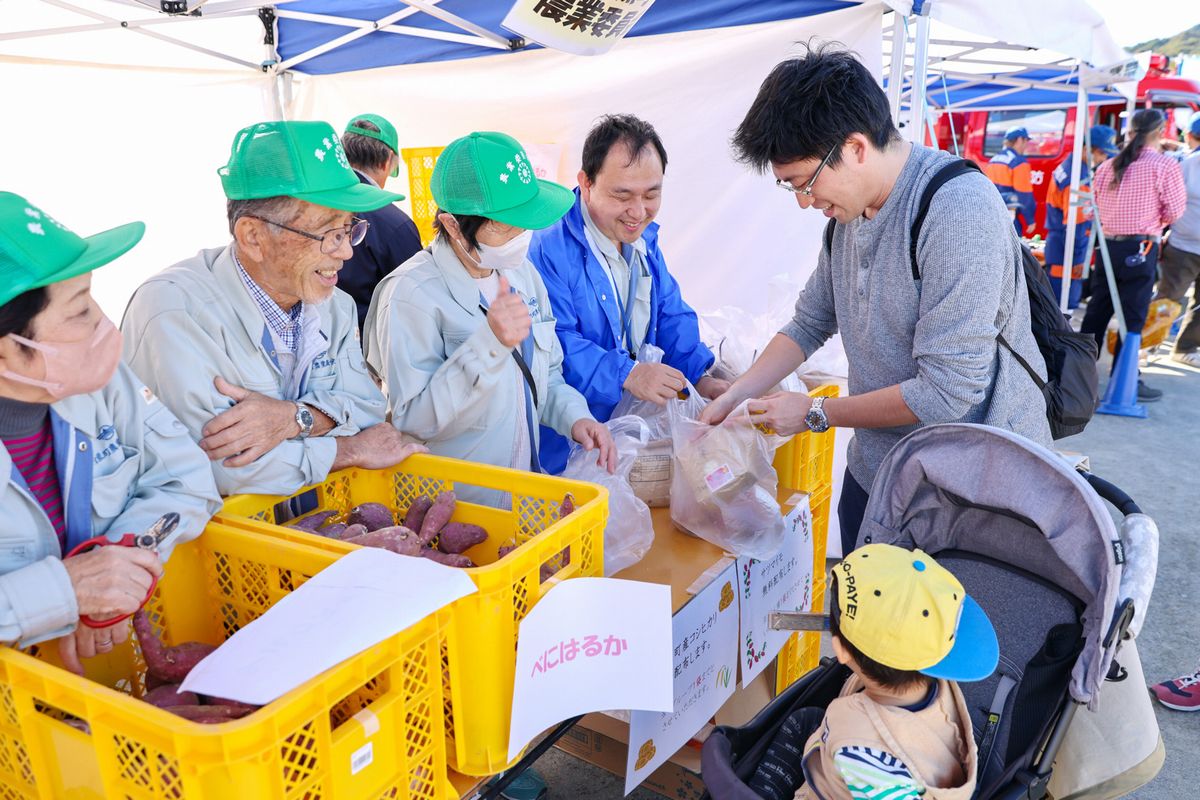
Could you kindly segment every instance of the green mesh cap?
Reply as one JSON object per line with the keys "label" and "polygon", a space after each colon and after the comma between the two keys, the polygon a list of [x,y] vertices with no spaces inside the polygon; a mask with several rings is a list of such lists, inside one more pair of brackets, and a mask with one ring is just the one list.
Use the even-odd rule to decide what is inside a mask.
{"label": "green mesh cap", "polygon": [[[352,119],[347,125],[343,135],[349,133],[364,136],[380,141],[391,149],[397,156],[397,161],[390,174],[392,178],[398,177],[399,171],[398,167],[399,163],[398,135],[394,126],[382,116],[374,114],[360,114]],[[361,121],[367,122],[377,127],[378,131],[371,130],[355,125]]]}
{"label": "green mesh cap", "polygon": [[55,283],[87,273],[114,260],[129,250],[141,240],[145,230],[143,222],[134,222],[85,238],[80,237],[19,195],[0,191],[0,305],[4,305],[26,291]]}
{"label": "green mesh cap", "polygon": [[328,123],[313,121],[275,121],[256,124],[242,129],[234,138],[228,163],[218,170],[226,196],[233,200],[257,199],[280,196],[289,196],[324,207],[351,212],[373,211],[404,197],[361,182],[350,167],[338,136]]}
{"label": "green mesh cap", "polygon": [[506,134],[494,132],[475,132],[449,143],[437,160],[431,179],[431,192],[440,209],[455,214],[479,216],[524,229],[540,229],[548,227],[560,219],[574,204],[574,194],[561,184],[536,178],[527,155],[519,142]]}

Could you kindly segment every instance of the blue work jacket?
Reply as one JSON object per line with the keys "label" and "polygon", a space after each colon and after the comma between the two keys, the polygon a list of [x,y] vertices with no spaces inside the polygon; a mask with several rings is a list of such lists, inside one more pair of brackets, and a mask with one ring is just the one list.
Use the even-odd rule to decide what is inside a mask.
{"label": "blue work jacket", "polygon": [[[528,255],[546,285],[563,353],[563,373],[566,381],[584,395],[593,417],[606,423],[620,398],[624,382],[635,363],[623,340],[617,300],[608,274],[587,242],[579,189],[575,189],[575,206],[552,227],[535,233]],[[682,299],[678,283],[670,274],[658,245],[658,223],[651,223],[643,234],[651,285],[651,315],[644,342],[658,346],[664,351],[664,362],[680,371],[694,384],[714,363],[714,355],[700,339],[697,315]],[[557,474],[565,467],[569,444],[563,436],[542,426],[540,456],[543,469]]]}

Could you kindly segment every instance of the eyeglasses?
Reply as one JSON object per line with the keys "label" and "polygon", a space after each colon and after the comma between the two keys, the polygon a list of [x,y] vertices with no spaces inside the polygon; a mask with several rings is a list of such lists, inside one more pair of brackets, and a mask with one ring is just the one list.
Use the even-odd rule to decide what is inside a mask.
{"label": "eyeglasses", "polygon": [[331,255],[337,252],[348,239],[351,246],[357,246],[362,242],[369,227],[369,221],[356,218],[350,223],[344,226],[330,229],[320,234],[316,234],[305,231],[265,218],[252,215],[245,215],[282,229],[321,243],[321,252],[327,255]]}
{"label": "eyeglasses", "polygon": [[781,179],[776,179],[776,186],[783,189],[798,195],[811,198],[812,196],[812,189],[818,177],[834,153],[841,147],[841,142],[833,147],[821,162],[812,176],[804,186],[798,188],[794,186],[789,182]]}

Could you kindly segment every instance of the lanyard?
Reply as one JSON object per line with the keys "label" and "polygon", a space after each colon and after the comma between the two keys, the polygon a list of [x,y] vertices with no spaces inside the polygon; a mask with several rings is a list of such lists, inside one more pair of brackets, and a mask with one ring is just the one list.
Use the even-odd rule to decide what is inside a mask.
{"label": "lanyard", "polygon": [[[529,365],[533,357],[532,331],[520,344],[520,352],[516,347],[510,351],[524,378],[523,384],[525,403],[525,417],[528,431],[530,452],[530,471],[536,473],[542,472],[537,450],[535,432],[533,411],[537,403],[537,391]],[[486,316],[489,305],[487,300],[481,292],[479,297],[480,301],[479,306]],[[517,291],[510,286],[510,292],[514,293]]]}
{"label": "lanyard", "polygon": [[[632,320],[632,308],[635,301],[640,272],[639,266],[633,258],[625,259],[629,269],[629,286],[623,303],[620,293],[617,289],[615,273],[604,254],[599,249],[590,231],[585,227],[584,233],[593,254],[597,258],[609,277],[612,284],[620,318],[620,329],[627,353],[631,359],[636,359],[636,349],[633,345],[633,340],[631,328]],[[634,252],[632,245],[627,245],[632,256]]]}

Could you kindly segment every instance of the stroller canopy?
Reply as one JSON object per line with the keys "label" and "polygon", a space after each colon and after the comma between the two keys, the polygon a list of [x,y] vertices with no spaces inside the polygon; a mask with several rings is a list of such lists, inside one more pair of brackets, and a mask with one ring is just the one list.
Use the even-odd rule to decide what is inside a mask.
{"label": "stroller canopy", "polygon": [[953,423],[926,427],[904,438],[885,458],[872,487],[859,542],[889,543],[933,553],[955,549],[999,560],[1046,579],[1075,596],[1083,606],[1084,648],[1071,674],[1070,693],[1075,700],[1093,705],[1111,663],[1115,647],[1102,647],[1116,608],[1120,576],[1113,544],[1119,537],[1107,506],[1086,481],[1057,454],[1016,434],[982,425]]}

